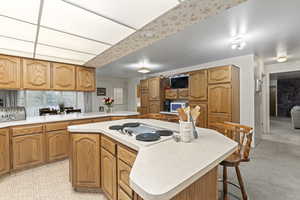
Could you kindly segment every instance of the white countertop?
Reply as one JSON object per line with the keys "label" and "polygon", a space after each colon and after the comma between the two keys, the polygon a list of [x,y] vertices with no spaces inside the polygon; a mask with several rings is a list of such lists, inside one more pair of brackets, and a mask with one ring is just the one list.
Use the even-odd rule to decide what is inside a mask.
{"label": "white countertop", "polygon": [[139,152],[130,174],[130,184],[133,190],[139,194],[145,200],[169,200],[184,189],[200,178],[216,166],[223,160],[235,151],[237,147],[237,143],[227,138],[214,130],[198,128],[199,138],[189,143],[176,143],[172,138],[161,142],[151,144],[137,141],[132,137],[118,133],[118,132],[109,130],[107,126],[114,124],[121,124],[129,122],[139,122],[153,125],[155,126],[178,131],[179,125],[175,123],[161,121],[148,119],[128,119],[75,126],[69,126],[68,129],[71,132],[89,132],[102,133],[138,151]]}
{"label": "white countertop", "polygon": [[178,112],[171,112],[165,111],[161,111],[160,114],[174,115],[178,115]]}
{"label": "white countertop", "polygon": [[136,112],[125,111],[121,111],[119,112],[108,113],[100,112],[80,113],[67,114],[61,115],[54,115],[44,116],[30,117],[25,120],[17,121],[5,122],[1,122],[0,124],[0,128],[4,128],[6,127],[24,125],[40,123],[45,123],[63,121],[73,120],[86,119],[97,118],[102,117],[121,116],[128,116],[137,115],[140,113]]}

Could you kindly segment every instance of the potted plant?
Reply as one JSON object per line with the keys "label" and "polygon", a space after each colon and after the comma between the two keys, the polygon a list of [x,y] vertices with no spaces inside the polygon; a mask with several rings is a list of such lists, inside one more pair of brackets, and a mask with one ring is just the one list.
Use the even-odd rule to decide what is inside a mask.
{"label": "potted plant", "polygon": [[105,97],[103,100],[103,102],[106,107],[106,111],[107,113],[111,113],[112,112],[113,102],[114,104],[114,99],[110,97]]}

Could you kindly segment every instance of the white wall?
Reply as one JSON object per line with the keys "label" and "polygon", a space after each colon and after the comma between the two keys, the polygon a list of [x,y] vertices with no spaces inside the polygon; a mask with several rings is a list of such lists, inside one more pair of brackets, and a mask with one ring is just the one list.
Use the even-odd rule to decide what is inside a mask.
{"label": "white wall", "polygon": [[93,105],[92,110],[93,112],[97,112],[99,110],[99,106],[103,106],[103,102],[102,101],[104,97],[113,97],[113,89],[116,88],[123,88],[123,104],[121,105],[114,105],[113,107],[113,111],[127,111],[128,109],[128,79],[124,78],[108,77],[104,77],[98,74],[97,73],[96,80],[96,87],[101,87],[106,88],[106,96],[97,96],[95,91],[92,95],[92,99]]}
{"label": "white wall", "polygon": [[270,132],[270,114],[269,116],[270,110],[270,90],[269,92],[270,84],[270,74],[276,73],[289,72],[296,71],[300,71],[300,61],[291,61],[293,62],[280,63],[276,64],[268,65],[265,66],[265,75],[263,81],[264,82],[263,86],[263,90],[264,112],[265,110],[263,120],[265,125],[264,128],[264,133],[269,134]]}

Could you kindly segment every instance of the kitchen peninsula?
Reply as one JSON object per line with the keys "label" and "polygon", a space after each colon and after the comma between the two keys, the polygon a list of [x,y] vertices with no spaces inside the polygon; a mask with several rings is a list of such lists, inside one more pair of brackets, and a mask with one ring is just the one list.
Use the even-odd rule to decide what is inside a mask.
{"label": "kitchen peninsula", "polygon": [[238,144],[211,129],[197,128],[200,137],[190,143],[175,142],[170,136],[155,142],[147,142],[137,141],[135,137],[108,128],[113,125],[121,125],[125,123],[138,123],[178,132],[179,124],[151,119],[122,119],[124,120],[111,121],[82,125],[69,126],[68,129],[71,135],[71,154],[70,163],[71,169],[70,178],[73,188],[78,189],[101,189],[110,200],[171,200],[198,200],[203,199],[208,200],[217,200],[217,170],[218,164],[235,151]]}

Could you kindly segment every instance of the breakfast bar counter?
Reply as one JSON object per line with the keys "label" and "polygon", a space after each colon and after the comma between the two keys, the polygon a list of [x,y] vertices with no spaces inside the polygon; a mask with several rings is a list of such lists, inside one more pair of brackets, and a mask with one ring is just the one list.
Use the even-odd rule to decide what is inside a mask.
{"label": "breakfast bar counter", "polygon": [[[171,137],[162,137],[159,141],[151,142],[147,142],[137,141],[133,135],[122,134],[118,131],[108,129],[112,125],[120,125],[126,123],[137,122],[178,132],[179,128],[178,124],[169,122],[147,119],[125,119],[123,120],[111,121],[75,126],[69,126],[68,129],[72,136],[81,135],[83,138],[85,134],[91,135],[99,135],[105,139],[109,138],[122,148],[127,146],[130,152],[136,152],[136,157],[130,168],[130,175],[128,175],[129,186],[133,191],[133,195],[127,192],[127,199],[162,200],[179,199],[186,200],[197,200],[204,199],[217,200],[217,168],[218,164],[234,152],[237,148],[237,143],[227,138],[214,130],[198,128],[199,138],[189,143],[177,142]],[[111,192],[105,192],[105,178],[102,177],[101,187],[106,194],[112,194],[114,190],[118,190],[117,195],[120,200],[128,190],[123,190],[122,181],[117,181],[118,188],[112,189]],[[120,162],[123,163],[122,158],[118,153],[119,147],[118,145],[116,155],[121,161],[116,161],[118,167]],[[190,198],[182,197],[189,194]],[[113,155],[115,150],[111,151]],[[105,173],[100,176],[106,176]],[[112,195],[110,199],[114,199]],[[105,153],[107,148],[104,148]]]}

